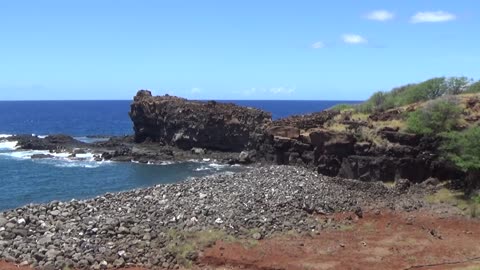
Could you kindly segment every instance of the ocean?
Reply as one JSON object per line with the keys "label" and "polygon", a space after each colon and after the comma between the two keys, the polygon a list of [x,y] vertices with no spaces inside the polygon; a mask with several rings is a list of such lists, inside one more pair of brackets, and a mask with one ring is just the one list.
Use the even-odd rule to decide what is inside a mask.
{"label": "ocean", "polygon": [[[35,134],[41,136],[53,134],[67,134],[84,141],[91,141],[96,139],[89,136],[116,136],[133,134],[132,124],[128,115],[131,101],[0,101],[0,211],[17,207],[31,203],[41,203],[56,200],[86,199],[109,192],[115,192],[150,186],[163,183],[174,183],[192,176],[202,176],[214,173],[241,170],[238,166],[221,165],[213,161],[170,163],[159,165],[150,165],[130,163],[104,162],[95,162],[92,155],[86,154],[84,161],[71,161],[61,154],[52,159],[33,160],[29,157],[41,151],[17,151],[13,144],[4,140],[5,137],[15,134]],[[323,110],[339,103],[359,103],[355,101],[290,101],[234,100],[218,102],[231,102],[239,105],[254,107],[271,112],[274,119],[296,114],[304,114]]]}

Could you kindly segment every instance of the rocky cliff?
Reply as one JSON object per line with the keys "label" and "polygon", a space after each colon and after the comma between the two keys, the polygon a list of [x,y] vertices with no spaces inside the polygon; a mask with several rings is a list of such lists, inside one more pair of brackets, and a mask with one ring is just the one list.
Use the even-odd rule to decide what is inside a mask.
{"label": "rocky cliff", "polygon": [[266,135],[256,150],[257,156],[274,163],[281,164],[307,166],[325,175],[356,179],[364,181],[392,181],[403,178],[416,182],[420,182],[431,177],[442,179],[459,179],[464,177],[463,173],[449,162],[441,158],[438,150],[439,138],[416,135],[400,131],[398,126],[402,123],[396,120],[396,113],[387,112],[370,117],[366,115],[355,115],[350,112],[342,112],[328,110],[308,115],[291,117],[274,121],[265,130]]}
{"label": "rocky cliff", "polygon": [[402,112],[398,110],[370,115],[329,110],[308,115],[294,116],[272,121],[270,114],[259,110],[224,103],[191,101],[177,97],[167,96],[153,97],[149,91],[138,91],[131,108],[130,116],[134,124],[136,142],[151,142],[174,146],[189,150],[197,147],[215,150],[239,152],[244,150],[235,162],[262,162],[303,166],[311,168],[324,175],[358,179],[365,181],[392,181],[403,178],[418,182],[434,177],[441,179],[463,178],[463,173],[448,162],[441,159],[437,149],[439,144],[438,138],[421,136],[402,132],[399,126]]}
{"label": "rocky cliff", "polygon": [[183,149],[190,149],[195,147],[227,151],[241,151],[247,148],[253,148],[257,136],[262,136],[264,127],[271,121],[271,114],[257,109],[242,107],[233,104],[221,103],[213,101],[206,102],[192,101],[172,96],[152,96],[151,92],[146,90],[140,90],[135,97],[131,107],[130,116],[133,122],[136,142],[143,142],[147,141],[176,146]]}

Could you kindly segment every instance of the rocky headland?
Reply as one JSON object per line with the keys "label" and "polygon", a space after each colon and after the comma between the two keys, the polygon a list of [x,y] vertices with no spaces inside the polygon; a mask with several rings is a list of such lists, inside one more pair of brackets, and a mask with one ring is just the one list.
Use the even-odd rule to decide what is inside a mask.
{"label": "rocky headland", "polygon": [[[20,149],[48,150],[54,152],[92,151],[98,160],[131,161],[146,163],[157,163],[165,161],[179,161],[208,158],[231,164],[240,163],[273,164],[302,166],[313,170],[321,174],[365,181],[379,181],[390,182],[399,179],[408,179],[414,182],[421,182],[432,177],[442,180],[465,178],[464,173],[440,155],[439,149],[440,137],[413,134],[400,130],[401,122],[399,118],[402,113],[413,108],[401,108],[368,115],[329,110],[306,115],[294,116],[272,121],[270,113],[251,108],[211,101],[207,102],[193,101],[171,96],[152,96],[150,91],[140,90],[134,98],[129,114],[132,120],[135,132],[133,136],[115,137],[107,141],[88,144],[80,142],[66,135],[57,135],[40,138],[31,135],[11,137],[7,140],[17,141]],[[478,99],[468,100],[469,106],[475,106]]]}

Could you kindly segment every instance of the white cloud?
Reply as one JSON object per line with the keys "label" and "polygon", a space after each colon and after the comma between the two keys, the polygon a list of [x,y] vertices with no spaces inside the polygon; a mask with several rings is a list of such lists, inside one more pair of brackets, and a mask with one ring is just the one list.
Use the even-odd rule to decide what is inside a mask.
{"label": "white cloud", "polygon": [[414,15],[411,18],[411,23],[433,23],[451,21],[456,19],[456,15],[443,11],[429,11],[425,12],[418,12]]}
{"label": "white cloud", "polygon": [[343,41],[348,44],[361,44],[369,42],[367,40],[367,39],[359,35],[355,34],[344,34],[342,37]]}
{"label": "white cloud", "polygon": [[325,45],[322,41],[318,41],[314,43],[310,46],[314,49],[320,49],[325,47]]}
{"label": "white cloud", "polygon": [[280,87],[276,88],[271,88],[270,87],[269,92],[276,95],[279,94],[287,94],[287,95],[292,93],[295,92],[295,88],[283,87]]}
{"label": "white cloud", "polygon": [[194,94],[200,93],[202,90],[199,88],[195,87],[191,89],[191,93]]}
{"label": "white cloud", "polygon": [[386,10],[376,10],[371,12],[366,15],[366,18],[370,20],[381,21],[386,21],[391,20],[395,17],[393,13]]}
{"label": "white cloud", "polygon": [[274,87],[272,88],[253,88],[247,89],[243,91],[242,92],[243,95],[248,96],[258,95],[262,97],[264,96],[275,95],[289,95],[295,92],[297,88],[291,87]]}
{"label": "white cloud", "polygon": [[243,93],[243,95],[250,96],[256,93],[257,91],[257,89],[255,88],[252,88],[245,90],[241,93]]}

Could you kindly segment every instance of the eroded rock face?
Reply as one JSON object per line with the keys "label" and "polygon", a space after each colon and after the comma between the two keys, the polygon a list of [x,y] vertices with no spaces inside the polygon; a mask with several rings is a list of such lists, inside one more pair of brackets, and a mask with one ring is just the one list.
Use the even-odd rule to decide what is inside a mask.
{"label": "eroded rock face", "polygon": [[228,151],[241,151],[252,146],[257,137],[263,136],[263,127],[271,121],[271,114],[260,110],[212,101],[206,102],[192,101],[168,95],[153,97],[150,91],[142,90],[137,93],[131,106],[130,116],[133,122],[136,142],[152,141],[175,146],[184,149],[190,149],[194,147]]}
{"label": "eroded rock face", "polygon": [[[383,128],[373,135],[384,140],[385,144],[379,144],[354,136],[354,132],[334,131],[324,127],[325,121],[334,121],[335,112],[326,111],[302,116],[295,116],[273,122],[266,132],[267,136],[257,150],[258,156],[262,156],[267,161],[282,164],[305,166],[311,168],[324,175],[369,181],[393,181],[397,179],[406,178],[413,182],[421,182],[430,177],[436,177],[440,179],[455,179],[463,177],[463,173],[447,161],[441,159],[438,152],[439,140],[433,137],[423,137],[418,135],[401,132],[397,129],[389,128]],[[297,130],[301,132],[297,137]]]}
{"label": "eroded rock face", "polygon": [[[130,115],[134,123],[136,142],[157,142],[191,150],[200,155],[209,150],[217,150],[237,152],[243,151],[232,163],[262,162],[307,167],[327,176],[338,176],[366,181],[392,181],[405,178],[413,182],[420,182],[430,177],[436,177],[440,179],[454,179],[462,176],[458,169],[440,158],[438,151],[439,140],[433,137],[427,137],[401,132],[396,128],[385,127],[377,130],[371,127],[368,121],[354,121],[349,117],[339,117],[339,111],[324,111],[307,115],[293,116],[273,121],[268,113],[258,110],[224,103],[190,101],[180,98],[168,96],[155,97],[148,91],[139,91],[132,105]],[[374,117],[381,119],[393,119],[401,115],[396,111],[392,110]],[[328,128],[332,121],[346,127],[343,131]],[[365,136],[357,131],[362,127],[376,133]],[[375,143],[371,138],[377,138],[381,143]]]}

